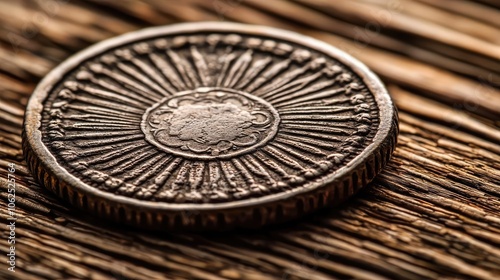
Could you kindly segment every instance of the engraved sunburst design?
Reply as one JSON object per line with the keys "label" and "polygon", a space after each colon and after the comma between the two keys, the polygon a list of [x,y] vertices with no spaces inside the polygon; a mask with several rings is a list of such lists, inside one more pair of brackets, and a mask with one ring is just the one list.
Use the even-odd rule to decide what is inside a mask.
{"label": "engraved sunburst design", "polygon": [[76,172],[84,182],[99,189],[119,195],[145,200],[181,203],[215,203],[259,197],[300,187],[308,181],[313,181],[347,163],[370,143],[379,124],[378,110],[374,98],[361,79],[336,61],[322,53],[289,43],[253,36],[219,33],[205,35],[173,36],[122,46],[81,64],[57,87],[46,101],[42,125],[47,132],[43,136],[43,141],[57,156],[57,160]]}

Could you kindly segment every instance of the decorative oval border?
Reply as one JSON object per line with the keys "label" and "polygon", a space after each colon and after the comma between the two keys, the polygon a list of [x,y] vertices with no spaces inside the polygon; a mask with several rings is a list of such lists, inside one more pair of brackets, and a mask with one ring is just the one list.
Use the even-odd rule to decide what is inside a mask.
{"label": "decorative oval border", "polygon": [[[265,100],[242,91],[226,88],[204,87],[206,88],[200,88],[183,92],[176,93],[176,95],[171,97],[167,97],[156,103],[151,107],[146,110],[141,121],[141,129],[145,135],[146,141],[167,152],[187,158],[198,160],[227,159],[231,158],[237,155],[248,153],[264,145],[272,139],[276,135],[280,121],[280,117],[277,111],[270,103]],[[204,93],[218,90],[241,95],[253,101],[266,106],[275,120],[273,124],[267,129],[271,131],[263,139],[249,147],[227,154],[215,156],[197,155],[193,155],[189,153],[181,153],[160,143],[153,138],[151,134],[144,132],[147,122],[147,118],[151,111],[153,111],[167,100],[187,94],[198,93]]]}

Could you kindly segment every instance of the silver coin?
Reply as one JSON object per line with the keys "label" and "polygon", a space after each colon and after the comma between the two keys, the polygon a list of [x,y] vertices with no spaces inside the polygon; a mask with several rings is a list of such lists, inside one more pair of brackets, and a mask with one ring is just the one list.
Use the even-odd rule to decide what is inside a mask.
{"label": "silver coin", "polygon": [[338,49],[317,40],[294,33],[265,27],[226,23],[190,23],[141,30],[99,43],[70,58],[48,74],[36,89],[29,103],[25,117],[24,146],[27,161],[36,179],[49,189],[75,206],[110,220],[151,229],[225,229],[235,227],[256,227],[295,218],[325,206],[339,204],[372,180],[388,161],[395,146],[397,131],[397,117],[393,103],[380,80],[361,63]]}

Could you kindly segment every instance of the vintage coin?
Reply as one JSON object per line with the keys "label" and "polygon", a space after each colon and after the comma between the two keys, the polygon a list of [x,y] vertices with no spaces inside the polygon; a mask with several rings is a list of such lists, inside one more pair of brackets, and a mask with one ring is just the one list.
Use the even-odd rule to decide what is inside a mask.
{"label": "vintage coin", "polygon": [[325,43],[294,33],[265,27],[226,23],[191,23],[146,29],[108,40],[91,47],[72,57],[50,72],[35,90],[27,108],[24,127],[23,144],[27,162],[35,178],[46,187],[75,206],[110,220],[151,229],[225,229],[235,227],[257,227],[265,224],[289,220],[325,206],[341,202],[372,180],[388,161],[394,148],[397,134],[397,116],[392,101],[379,79],[362,64],[343,52]]}

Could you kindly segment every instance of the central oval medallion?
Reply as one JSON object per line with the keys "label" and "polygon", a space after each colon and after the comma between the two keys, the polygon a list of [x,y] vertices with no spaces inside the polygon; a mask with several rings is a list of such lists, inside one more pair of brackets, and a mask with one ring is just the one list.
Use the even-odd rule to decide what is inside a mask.
{"label": "central oval medallion", "polygon": [[274,137],[277,131],[279,123],[279,114],[269,103],[260,98],[241,91],[224,88],[211,88],[205,87],[179,93],[171,97],[166,98],[155,104],[146,111],[142,119],[141,128],[146,137],[147,141],[167,152],[189,158],[207,160],[217,158],[229,158],[252,151],[256,148],[261,146]]}

